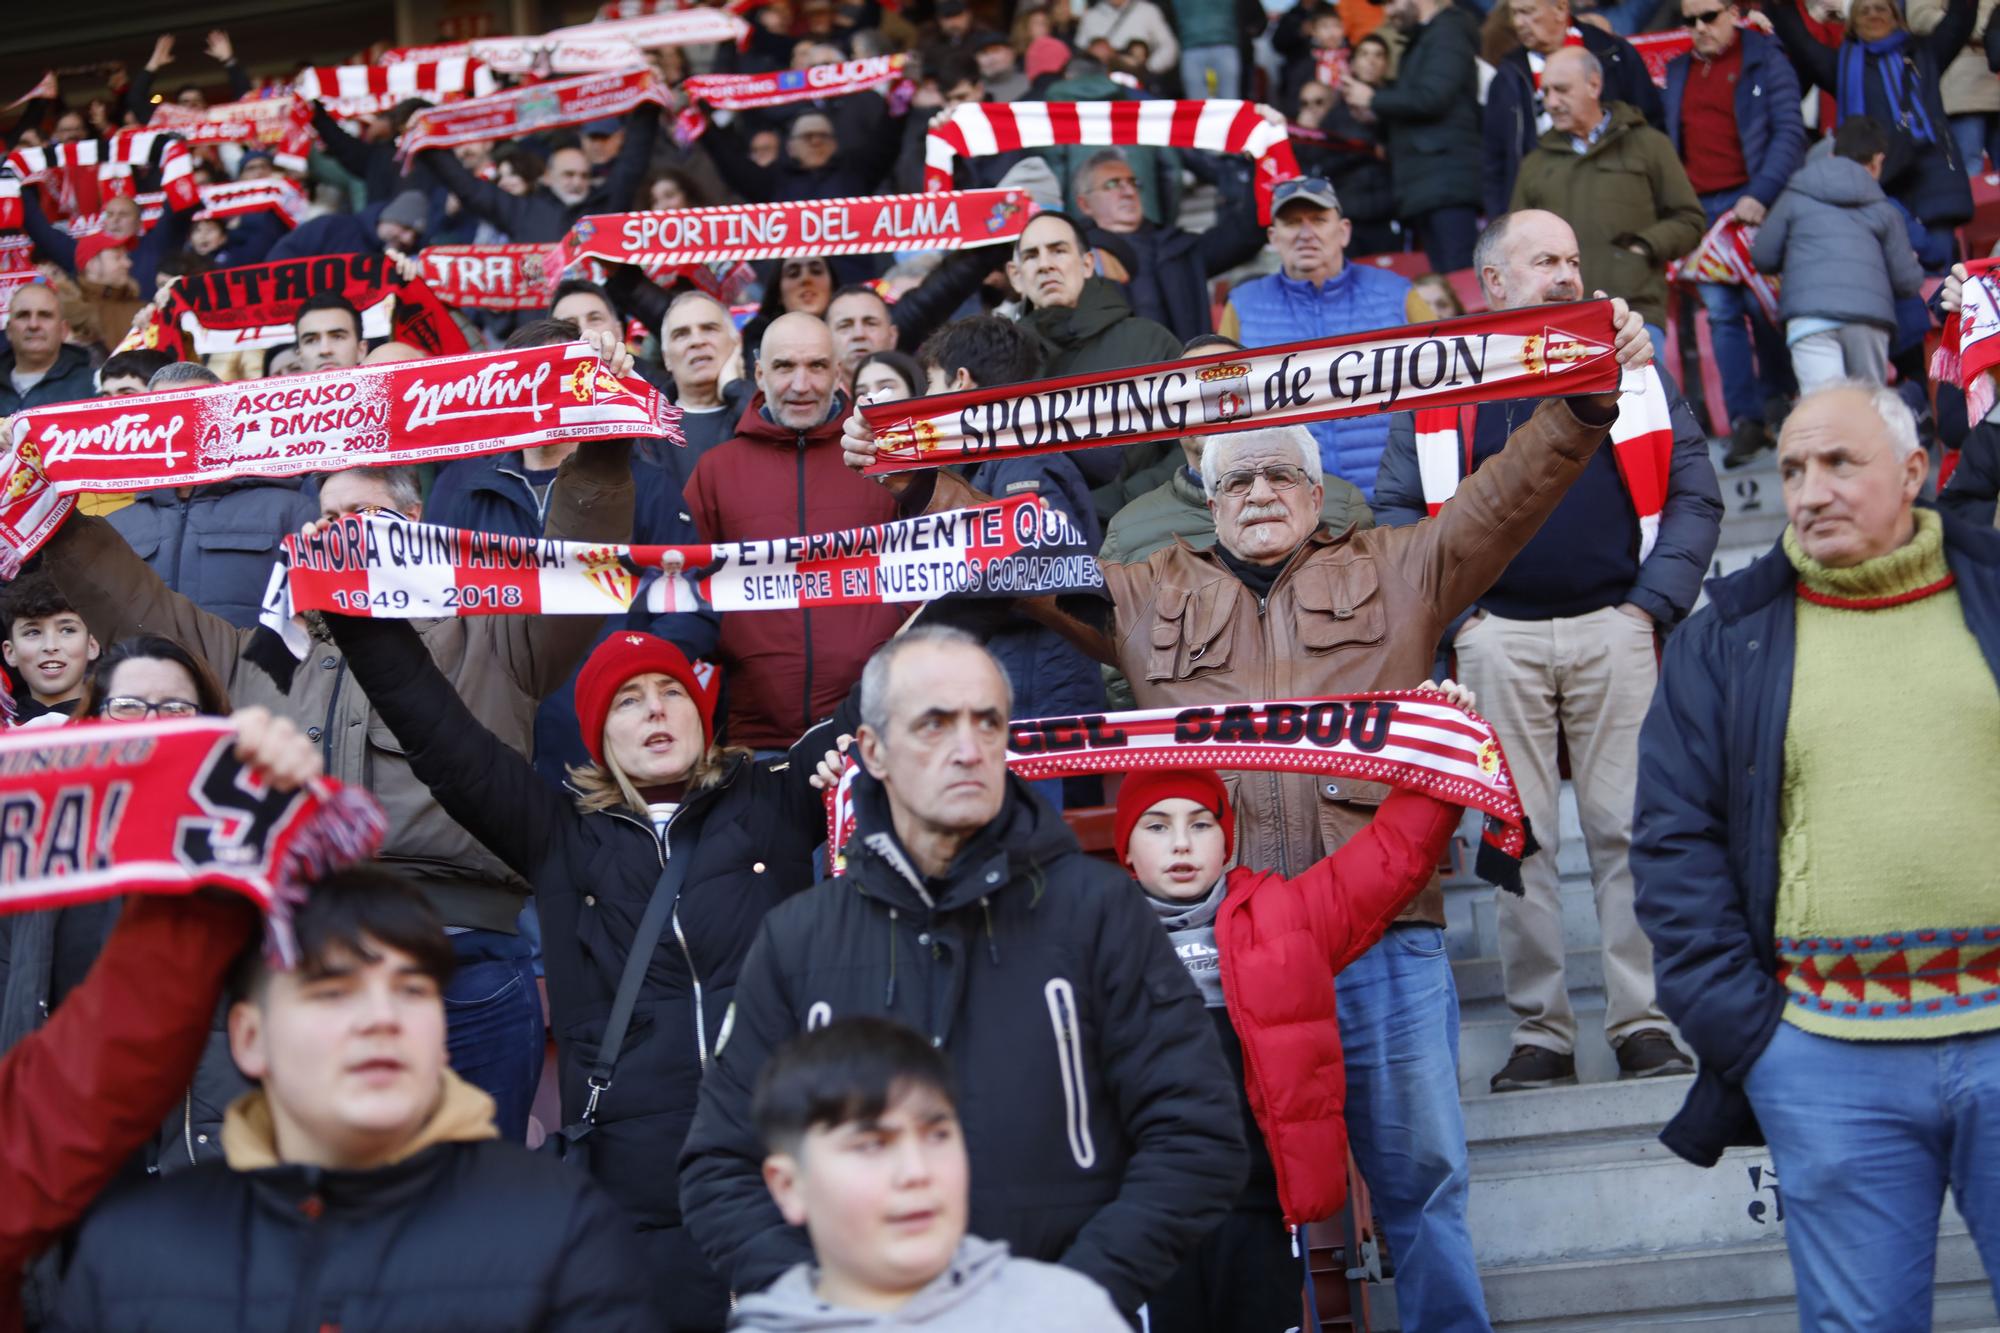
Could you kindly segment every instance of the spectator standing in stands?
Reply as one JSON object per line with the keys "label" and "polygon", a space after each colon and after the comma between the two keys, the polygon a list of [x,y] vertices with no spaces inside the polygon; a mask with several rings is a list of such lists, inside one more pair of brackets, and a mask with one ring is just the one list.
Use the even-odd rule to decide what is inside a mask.
{"label": "spectator standing in stands", "polygon": [[[1252,349],[1380,328],[1394,328],[1431,319],[1433,314],[1406,278],[1384,269],[1346,263],[1345,251],[1352,232],[1332,185],[1318,178],[1304,177],[1280,183],[1274,192],[1269,239],[1280,260],[1280,271],[1237,285],[1230,294],[1221,323],[1220,334]],[[1389,425],[1387,415],[1366,415],[1312,423],[1307,427],[1318,444],[1323,471],[1352,483],[1366,499],[1372,492]]]}
{"label": "spectator standing in stands", "polygon": [[1946,230],[1972,217],[1972,203],[1966,169],[1951,131],[1940,92],[1941,70],[1955,59],[1973,35],[1979,0],[1947,0],[1944,15],[1926,36],[1908,31],[1896,0],[1855,0],[1848,16],[1847,36],[1838,47],[1827,46],[1811,35],[1796,4],[1773,4],[1766,9],[1775,31],[1803,78],[1835,98],[1839,120],[1866,113],[1889,132],[1890,145],[1881,179],[1884,192],[1901,203],[1928,228]]}
{"label": "spectator standing in stands", "polygon": [[[1557,862],[1560,844],[1558,737],[1567,740],[1579,817],[1587,845],[1602,943],[1606,1035],[1625,1078],[1689,1073],[1654,997],[1651,952],[1633,914],[1629,851],[1639,728],[1656,681],[1656,636],[1689,613],[1719,538],[1722,502],[1704,434],[1679,394],[1665,380],[1673,437],[1648,446],[1669,456],[1638,456],[1636,444],[1597,451],[1555,509],[1446,637],[1461,682],[1476,692],[1507,753],[1525,812],[1542,846],[1522,863],[1523,893],[1498,895],[1498,924],[1504,995],[1516,1018],[1511,1056],[1490,1082],[1495,1093],[1574,1082],[1577,1027],[1565,980],[1566,943]],[[1501,310],[1583,298],[1578,246],[1570,225],[1549,213],[1503,214],[1480,238],[1479,272],[1490,308]],[[1397,413],[1375,495],[1377,514],[1389,526],[1419,523],[1430,510],[1410,413]],[[1486,466],[1539,404],[1531,398],[1462,410],[1449,458],[1460,468]],[[1665,499],[1656,516],[1640,512],[1626,469],[1640,478],[1666,476]],[[1649,518],[1657,523],[1655,540],[1642,537]]]}
{"label": "spectator standing in stands", "polygon": [[70,719],[84,690],[85,678],[100,655],[100,647],[80,615],[73,609],[45,573],[33,572],[18,576],[0,596],[0,628],[4,628],[4,641],[0,641],[0,655],[24,688],[14,691],[17,726],[61,725]]}
{"label": "spectator standing in stands", "polygon": [[727,308],[714,296],[689,290],[672,297],[662,321],[660,339],[663,360],[673,385],[672,400],[682,413],[680,425],[686,446],[663,451],[663,463],[671,468],[677,487],[684,492],[697,463],[712,449],[732,436],[755,386],[750,380],[724,377],[741,366],[741,342]]}
{"label": "spectator standing in stands", "polygon": [[[303,490],[301,478],[250,475],[189,487],[162,487],[134,492],[131,503],[108,515],[112,527],[169,588],[240,628],[255,628],[282,539],[319,514],[317,499]],[[190,389],[222,383],[218,376],[198,363],[175,362],[154,373],[147,392]]]}
{"label": "spectator standing in stands", "polygon": [[136,349],[115,353],[104,362],[97,372],[98,396],[109,397],[127,396],[147,392],[150,380],[159,369],[174,362],[174,358],[166,353],[150,349]]}
{"label": "spectator standing in stands", "polygon": [[353,368],[360,365],[367,350],[360,312],[339,292],[327,291],[316,294],[303,303],[294,317],[295,343],[301,362],[301,369],[307,372]]}
{"label": "spectator standing in stands", "polygon": [[550,152],[540,183],[526,195],[516,196],[496,183],[475,177],[450,149],[430,149],[416,157],[468,210],[508,236],[514,243],[551,243],[561,240],[578,219],[588,214],[624,211],[630,206],[635,190],[648,169],[657,132],[659,107],[650,103],[638,106],[628,117],[630,128],[605,183],[593,187],[589,158],[573,141]]}
{"label": "spectator standing in stands", "polygon": [[690,1227],[735,1292],[755,1293],[813,1253],[803,1234],[787,1225],[760,1178],[765,1155],[751,1116],[752,1086],[772,1053],[791,1037],[827,1021],[867,1013],[915,1026],[958,1070],[972,1176],[971,1229],[1027,1258],[1060,1263],[1095,1280],[1130,1318],[1225,1211],[1244,1178],[1245,1155],[1227,1070],[1193,984],[1125,874],[1083,853],[1065,822],[1005,768],[1011,690],[999,663],[966,633],[932,625],[897,636],[871,658],[862,681],[855,833],[846,845],[846,871],[767,914],[739,977],[731,1038],[708,1069],[681,1166],[681,1191]]}
{"label": "spectator standing in stands", "polygon": [[1603,66],[1587,49],[1565,48],[1546,59],[1540,87],[1553,124],[1522,165],[1514,189],[1513,208],[1546,210],[1569,222],[1580,241],[1585,287],[1625,298],[1644,319],[1665,374],[1666,264],[1696,248],[1704,232],[1704,212],[1670,139],[1646,123],[1639,110],[1622,102],[1603,102]]}
{"label": "spectator standing in stands", "polygon": [[397,149],[397,140],[413,115],[431,104],[419,98],[407,98],[383,113],[365,118],[362,138],[351,134],[315,99],[311,107],[313,129],[325,151],[351,176],[362,182],[368,202],[377,203],[394,199],[408,185],[421,191],[430,183],[407,179]]}
{"label": "spectator standing in stands", "polygon": [[1029,81],[1019,67],[1017,54],[1006,36],[996,32],[988,32],[974,39],[974,54],[984,92],[996,102],[1010,102],[1027,99]]}
{"label": "spectator standing in stands", "polygon": [[1879,184],[1891,141],[1890,133],[1870,116],[1856,114],[1843,119],[1829,152],[1817,149],[1791,179],[1759,231],[1751,256],[1760,271],[1780,276],[1780,307],[1795,374],[1802,392],[1845,379],[1885,384],[1898,300],[1919,294],[1924,278],[1902,218]]}
{"label": "spectator standing in stands", "polygon": [[302,963],[283,972],[250,955],[232,980],[228,1035],[235,1061],[259,1087],[233,1104],[223,1134],[226,1161],[135,1185],[99,1204],[83,1228],[55,1322],[56,1329],[278,1327],[301,1309],[345,1323],[386,1320],[420,1326],[460,1324],[495,1330],[653,1329],[659,1322],[627,1220],[582,1172],[497,1137],[492,1099],[453,1073],[446,1060],[444,991],[453,969],[453,946],[417,891],[379,870],[363,868],[323,878],[294,913]]}
{"label": "spectator standing in stands", "polygon": [[[1711,227],[1727,213],[1749,228],[1759,225],[1803,159],[1806,138],[1797,77],[1781,46],[1772,38],[1744,26],[1735,0],[1681,0],[1681,12],[1691,31],[1692,49],[1668,63],[1665,96],[1666,132],[1674,144]],[[1766,424],[1767,404],[1781,404],[1788,395],[1783,341],[1745,285],[1703,282],[1696,286],[1707,314],[1732,434],[1724,464],[1737,467],[1771,444]]]}
{"label": "spectator standing in stands", "polygon": [[[1599,446],[1618,408],[1615,393],[1545,402],[1497,459],[1465,482],[1479,493],[1412,527],[1333,534],[1322,527],[1319,454],[1311,436],[1297,426],[1218,435],[1203,450],[1203,481],[1216,517],[1217,545],[1200,553],[1176,542],[1137,564],[1100,564],[1110,590],[1111,615],[1080,620],[1044,603],[1031,610],[1127,676],[1141,709],[1211,705],[1271,694],[1310,697],[1405,686],[1428,675],[1438,638],[1530,539]],[[1398,1260],[1398,1314],[1414,1328],[1483,1327],[1486,1309],[1465,1219],[1468,1167],[1455,1054],[1456,992],[1444,946],[1441,890],[1430,888],[1383,941],[1347,968],[1338,1004],[1347,1079],[1349,1137]],[[1282,776],[1238,788],[1239,861],[1296,876],[1365,827],[1385,792],[1379,785]],[[975,502],[978,494],[946,472],[885,475],[907,507],[937,511]],[[1652,350],[1637,316],[1614,300],[1617,358],[1628,368],[1649,363]],[[849,466],[862,469],[874,458],[874,438],[856,417],[844,441]],[[1355,588],[1352,603],[1330,590]]]}
{"label": "spectator standing in stands", "polygon": [[[176,209],[163,205],[161,216],[150,229],[144,228],[141,209],[132,197],[120,195],[105,200],[96,236],[113,239],[130,252],[132,277],[143,297],[150,298],[156,289],[160,261],[188,244],[197,207]],[[52,261],[74,276],[82,276],[78,250],[84,238],[72,237],[66,228],[51,222],[43,207],[39,189],[25,189],[21,194],[24,229],[37,248]]]}
{"label": "spectator standing in stands", "polygon": [[1484,211],[1490,221],[1509,210],[1520,165],[1552,123],[1541,92],[1546,59],[1567,47],[1580,47],[1596,57],[1603,71],[1603,98],[1635,107],[1654,127],[1665,127],[1664,111],[1660,96],[1636,50],[1626,40],[1593,25],[1572,22],[1570,0],[1509,0],[1507,8],[1520,46],[1499,59],[1485,102],[1483,171]]}
{"label": "spectator standing in stands", "polygon": [[[1162,548],[1181,540],[1197,551],[1212,548],[1216,541],[1215,519],[1204,492],[1199,464],[1209,436],[1198,435],[1182,438],[1176,466],[1160,485],[1125,504],[1108,523],[1099,551],[1100,559],[1111,564],[1141,563]],[[1366,497],[1352,483],[1337,475],[1323,476],[1322,523],[1336,533],[1373,527],[1375,522]],[[1182,356],[1204,357],[1228,350],[1242,350],[1242,345],[1221,335],[1210,334],[1190,341]]]}
{"label": "spectator standing in stands", "polygon": [[1896,393],[1874,385],[1835,385],[1804,396],[1783,424],[1777,452],[1788,525],[1775,548],[1741,571],[1708,583],[1709,604],[1668,642],[1660,689],[1643,727],[1633,857],[1640,919],[1653,943],[1661,1002],[1701,1060],[1687,1103],[1660,1137],[1683,1158],[1710,1167],[1727,1146],[1767,1143],[1786,1198],[1785,1228],[1803,1329],[1921,1329],[1930,1323],[1940,1210],[1949,1187],[1975,1238],[1988,1279],[2000,1283],[2000,1201],[1983,1185],[2000,1144],[1992,1109],[2000,1097],[2000,1012],[1992,977],[1992,868],[2000,854],[2000,822],[1990,818],[2000,752],[2000,536],[1916,504],[1928,465],[1910,410]]}
{"label": "spectator standing in stands", "polygon": [[9,348],[0,354],[0,417],[35,407],[96,397],[93,368],[85,349],[68,342],[70,327],[64,318],[56,288],[38,279],[18,289],[10,299],[6,332]]}
{"label": "spectator standing in stands", "polygon": [[[796,312],[780,316],[766,332],[755,373],[758,392],[740,417],[735,436],[706,453],[694,467],[685,495],[700,540],[711,542],[771,539],[838,531],[885,522],[897,516],[895,502],[884,490],[844,470],[838,442],[851,402],[841,391],[831,335],[818,317]],[[900,625],[907,611],[893,604],[741,613],[723,616],[718,651],[730,674],[726,737],[730,744],[764,750],[782,749],[831,712],[855,685],[870,653]]]}
{"label": "spectator standing in stands", "polygon": [[[1029,308],[1019,321],[1038,339],[1043,375],[1055,377],[1171,361],[1179,354],[1181,342],[1168,328],[1135,314],[1121,286],[1094,273],[1092,253],[1084,228],[1064,213],[1042,213],[1031,220],[1016,241],[1007,269],[1010,281]],[[1118,483],[1156,463],[1165,451],[1149,446],[1111,447],[1077,452],[1073,460],[1094,488],[1099,515],[1114,512],[1126,499]]]}
{"label": "spectator standing in stands", "polygon": [[1481,135],[1478,101],[1478,22],[1468,10],[1448,0],[1388,0],[1386,19],[1407,39],[1395,80],[1380,89],[1350,73],[1341,84],[1341,96],[1356,115],[1369,115],[1382,125],[1398,216],[1414,230],[1435,270],[1450,272],[1470,267],[1478,226]]}
{"label": "spectator standing in stands", "polygon": [[[1990,33],[1990,22],[1996,0],[1979,0],[1972,30],[1976,35],[1945,65],[1940,80],[1940,96],[1958,152],[1969,175],[1979,174],[1983,160],[1990,159],[1993,169],[2000,169],[2000,89],[1986,60],[1984,34]],[[1927,34],[1943,21],[1949,8],[1948,0],[1911,0],[1906,6],[1906,19],[1913,34]]]}
{"label": "spectator standing in stands", "polygon": [[1256,257],[1266,239],[1255,218],[1255,197],[1246,171],[1234,160],[1221,164],[1225,185],[1219,192],[1219,211],[1207,229],[1196,235],[1173,225],[1156,226],[1145,218],[1141,185],[1126,155],[1119,148],[1103,148],[1086,159],[1073,184],[1078,210],[1092,224],[1091,231],[1119,236],[1132,249],[1139,266],[1125,286],[1137,315],[1165,327],[1182,341],[1212,331],[1213,305],[1210,280]]}
{"label": "spectator standing in stands", "polygon": [[266,257],[269,262],[326,255],[357,254],[380,254],[390,248],[406,254],[415,253],[429,224],[429,202],[424,194],[412,188],[385,202],[369,204],[357,213],[327,213],[302,223],[269,248]]}
{"label": "spectator standing in stands", "polygon": [[[1240,98],[1243,75],[1241,49],[1246,34],[1239,25],[1246,9],[1235,0],[1172,0],[1180,47],[1178,66],[1183,96],[1192,100]],[[1251,7],[1261,18],[1263,6],[1259,2]]]}
{"label": "spectator standing in stands", "polygon": [[[1143,42],[1148,53],[1144,68],[1154,76],[1165,77],[1175,72],[1180,65],[1181,45],[1163,11],[1151,0],[1096,0],[1079,18],[1073,40],[1074,47],[1109,65],[1113,57],[1135,41]],[[1187,95],[1198,99],[1206,94],[1190,88]]]}

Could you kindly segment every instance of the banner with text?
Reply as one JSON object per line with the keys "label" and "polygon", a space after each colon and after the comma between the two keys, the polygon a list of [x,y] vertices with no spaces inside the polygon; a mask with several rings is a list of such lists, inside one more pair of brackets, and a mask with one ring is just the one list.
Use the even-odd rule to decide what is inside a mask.
{"label": "banner with text", "polygon": [[539,131],[581,125],[595,119],[623,117],[644,103],[668,106],[668,94],[657,73],[648,67],[527,85],[488,96],[424,110],[411,117],[400,140],[400,152],[406,155],[425,149],[446,148],[477,141],[516,138]]}
{"label": "banner with text", "polygon": [[869,475],[1019,456],[1310,422],[1390,411],[1532,397],[1615,391],[1621,379],[1608,300],[1531,307],[1139,367],[987,388],[863,407],[879,449]]}

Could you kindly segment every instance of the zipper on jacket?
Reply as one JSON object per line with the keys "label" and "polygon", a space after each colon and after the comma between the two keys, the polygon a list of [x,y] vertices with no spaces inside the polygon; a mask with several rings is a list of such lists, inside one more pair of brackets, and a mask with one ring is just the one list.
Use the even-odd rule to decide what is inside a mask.
{"label": "zipper on jacket", "polygon": [[1058,977],[1046,982],[1044,991],[1053,1029],[1066,1110],[1066,1128],[1073,1159],[1079,1168],[1090,1169],[1096,1159],[1094,1144],[1090,1133],[1088,1095],[1080,1029],[1073,986],[1068,980]]}
{"label": "zipper on jacket", "polygon": [[[689,972],[696,1016],[694,1021],[699,1066],[705,1074],[710,1064],[705,1027],[705,1000],[702,982],[678,918],[678,901],[669,919]],[[666,866],[670,853],[669,843],[672,823],[681,813],[677,810],[664,832],[652,834],[662,871]],[[617,818],[624,819],[640,827],[646,827],[635,816],[622,811],[613,810],[606,812]]]}
{"label": "zipper on jacket", "polygon": [[184,1115],[183,1134],[185,1148],[190,1165],[199,1165],[195,1152],[192,1128],[192,1084],[190,1084],[184,1095]]}
{"label": "zipper on jacket", "polygon": [[[812,700],[813,660],[812,612],[802,607],[803,626],[804,664],[800,732],[811,727],[814,715]],[[806,459],[807,437],[805,431],[797,432],[795,453],[796,467],[797,520],[799,533],[808,533],[812,530],[807,526],[806,485]]]}
{"label": "zipper on jacket", "polygon": [[[335,667],[336,673],[335,684],[329,698],[321,739],[322,761],[328,775],[332,777],[334,770],[333,755],[336,730],[335,719],[345,679],[344,663]],[[333,645],[317,645],[321,651],[330,651]]]}

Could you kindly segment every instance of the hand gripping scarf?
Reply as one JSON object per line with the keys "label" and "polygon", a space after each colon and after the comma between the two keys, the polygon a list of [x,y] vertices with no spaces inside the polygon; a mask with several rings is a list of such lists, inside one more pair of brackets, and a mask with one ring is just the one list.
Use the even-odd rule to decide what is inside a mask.
{"label": "hand gripping scarf", "polygon": [[1668,265],[1668,281],[1745,286],[1757,301],[1766,320],[1776,325],[1779,319],[1779,279],[1758,271],[1750,257],[1757,229],[1744,223],[1732,213],[1724,213],[1709,230],[1692,253]]}
{"label": "hand gripping scarf", "polygon": [[287,966],[297,961],[289,914],[312,879],[375,854],[387,825],[371,795],[328,779],[288,793],[266,786],[235,757],[236,729],[224,719],[198,718],[14,730],[0,739],[0,914],[59,907],[135,892],[185,894],[209,886],[240,892],[270,915],[270,942]]}
{"label": "hand gripping scarf", "polygon": [[1171,101],[964,103],[931,124],[926,146],[926,190],[935,192],[953,189],[953,164],[957,158],[988,156],[1024,148],[1076,145],[1178,147],[1251,156],[1255,161],[1255,185],[1261,219],[1271,220],[1271,194],[1279,182],[1300,175],[1282,115],[1268,107],[1243,100]]}
{"label": "hand gripping scarf", "polygon": [[558,271],[548,265],[552,247],[545,244],[463,245],[426,246],[415,257],[422,267],[423,283],[447,305],[459,309],[504,310],[545,310]]}
{"label": "hand gripping scarf", "polygon": [[1019,236],[1036,207],[1025,190],[985,189],[922,195],[901,195],[736,205],[591,216],[580,220],[557,247],[549,270],[551,277],[586,259],[653,269],[803,255],[850,255],[912,250],[951,250],[1010,242]]}
{"label": "hand gripping scarf", "polygon": [[1231,351],[1155,365],[986,388],[863,407],[879,449],[869,475],[1008,457],[1294,424],[1401,409],[1457,406],[1484,401],[1611,391],[1620,383],[1608,300],[1532,307],[1239,352]]}
{"label": "hand gripping scarf", "polygon": [[[942,597],[1019,597],[1102,591],[1103,577],[1088,544],[1062,512],[1025,496],[835,533],[759,541],[671,546],[640,546],[528,539],[408,523],[383,516],[345,518],[308,542],[288,536],[281,570],[266,598],[266,622],[283,633],[293,611],[318,610],[375,618],[420,619],[473,614],[602,614],[623,611],[640,599],[650,612],[757,611],[928,601]],[[676,577],[656,577],[670,560],[685,571]]]}
{"label": "hand gripping scarf", "polygon": [[[1519,893],[1519,860],[1534,850],[1517,789],[1492,725],[1429,691],[1388,691],[1289,701],[1241,703],[1016,721],[1009,725],[1007,767],[1025,779],[1183,768],[1315,774],[1388,784],[1480,810],[1485,816],[1479,874]],[[853,831],[850,772],[828,797],[830,846],[842,849]]]}
{"label": "hand gripping scarf", "polygon": [[[1634,508],[1640,531],[1639,559],[1643,562],[1655,546],[1668,487],[1674,444],[1670,405],[1657,370],[1650,365],[1624,374],[1619,416],[1611,429],[1610,442],[1616,464]],[[1452,497],[1463,475],[1472,469],[1473,430],[1469,422],[1461,430],[1460,409],[1421,409],[1414,414],[1415,445],[1427,512],[1433,516]]]}
{"label": "hand gripping scarf", "polygon": [[566,441],[663,437],[680,444],[679,411],[639,377],[613,378],[586,342],[374,366],[31,409],[12,417],[12,450],[0,465],[0,572],[11,578],[21,561],[52,534],[78,493],[188,486],[246,476],[278,476],[459,458]]}
{"label": "hand gripping scarf", "polygon": [[1968,261],[1969,276],[1962,289],[1960,309],[1946,317],[1940,346],[1932,357],[1930,372],[1933,381],[1944,380],[1958,385],[1966,396],[1968,421],[1980,422],[1995,404],[1995,388],[1991,372],[2000,364],[2000,258]]}

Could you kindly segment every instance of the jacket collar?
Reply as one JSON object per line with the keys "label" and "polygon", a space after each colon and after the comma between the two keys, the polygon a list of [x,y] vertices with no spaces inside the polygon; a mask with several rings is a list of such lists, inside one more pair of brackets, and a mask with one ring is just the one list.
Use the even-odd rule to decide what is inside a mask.
{"label": "jacket collar", "polygon": [[779,424],[766,413],[766,396],[759,390],[748,401],[738,422],[737,436],[757,443],[792,448],[796,447],[802,435],[808,445],[838,440],[846,417],[851,409],[851,402],[845,393],[837,391],[827,418],[817,425],[802,432]]}
{"label": "jacket collar", "polygon": [[[499,1137],[494,1123],[495,1105],[491,1097],[446,1068],[440,1098],[429,1119],[387,1165],[394,1166],[440,1143],[481,1141]],[[220,1140],[229,1169],[241,1172],[264,1170],[286,1165],[277,1154],[274,1122],[264,1089],[257,1087],[237,1098],[226,1110]]]}
{"label": "jacket collar", "polygon": [[1022,779],[1009,772],[1002,807],[993,820],[965,844],[941,876],[922,877],[895,834],[885,790],[866,770],[857,775],[854,790],[856,833],[849,846],[850,871],[862,893],[892,908],[920,913],[946,913],[974,905],[1063,854],[1080,849],[1064,822],[1051,814]]}

